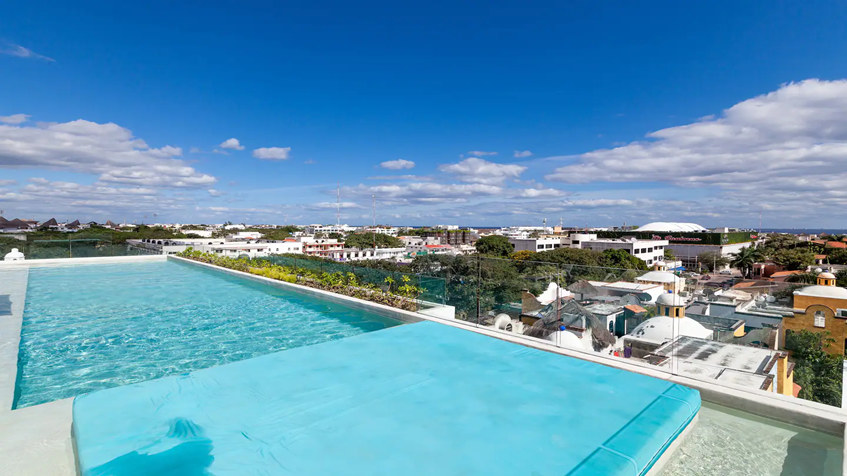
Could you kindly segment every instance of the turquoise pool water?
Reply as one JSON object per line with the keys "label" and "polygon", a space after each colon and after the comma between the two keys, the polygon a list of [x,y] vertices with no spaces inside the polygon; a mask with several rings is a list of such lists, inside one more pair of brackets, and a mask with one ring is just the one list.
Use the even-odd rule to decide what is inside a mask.
{"label": "turquoise pool water", "polygon": [[106,264],[59,267],[34,267],[30,270],[19,352],[15,407],[19,408],[75,396],[93,391],[206,368],[293,348],[340,339],[393,326],[399,322],[330,302],[191,265],[169,261],[165,262]]}

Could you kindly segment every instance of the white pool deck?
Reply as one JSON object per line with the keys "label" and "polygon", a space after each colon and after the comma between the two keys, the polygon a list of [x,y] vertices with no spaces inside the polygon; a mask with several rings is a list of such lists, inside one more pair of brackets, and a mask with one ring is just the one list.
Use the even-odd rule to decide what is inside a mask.
{"label": "white pool deck", "polygon": [[[0,475],[31,476],[51,475],[72,476],[77,474],[71,436],[71,399],[63,400],[11,411],[17,368],[17,347],[19,343],[28,268],[35,266],[69,266],[81,264],[150,261],[171,259],[185,261],[249,279],[296,290],[407,322],[428,320],[554,353],[589,361],[673,382],[699,390],[703,401],[719,404],[755,415],[843,437],[847,428],[847,412],[841,409],[780,395],[752,391],[738,387],[726,386],[662,372],[648,366],[598,354],[581,352],[544,343],[531,338],[500,332],[461,321],[418,314],[328,292],[170,256],[148,256],[38,260],[8,263],[0,261],[0,290],[6,295],[10,289],[14,297],[11,316],[0,315],[0,430]],[[842,473],[847,476],[847,464]]]}

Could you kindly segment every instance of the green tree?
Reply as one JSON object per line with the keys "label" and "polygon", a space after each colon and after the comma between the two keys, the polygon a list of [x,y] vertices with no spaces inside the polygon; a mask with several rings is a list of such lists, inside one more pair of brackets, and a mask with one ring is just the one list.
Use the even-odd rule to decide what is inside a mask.
{"label": "green tree", "polygon": [[647,270],[648,268],[644,261],[630,254],[624,250],[618,249],[607,249],[602,252],[599,259],[600,266],[612,268],[642,270]]}
{"label": "green tree", "polygon": [[498,235],[491,235],[489,236],[482,237],[476,242],[475,246],[478,253],[483,255],[507,258],[513,253],[514,248],[506,237]]}
{"label": "green tree", "polygon": [[809,400],[839,407],[841,406],[843,361],[843,356],[832,356],[825,351],[833,341],[828,332],[811,332],[807,330],[802,330],[798,332],[786,332],[785,350],[790,351],[790,360],[795,363],[795,382],[802,387],[799,397]]}
{"label": "green tree", "polygon": [[804,270],[808,267],[814,264],[814,253],[807,249],[793,248],[795,249],[782,249],[775,252],[771,257],[774,261],[776,263],[784,267],[788,270]]}
{"label": "green tree", "polygon": [[373,248],[375,242],[377,248],[401,248],[404,246],[402,240],[385,234],[375,233],[355,233],[347,236],[344,241],[345,247],[352,248],[361,248],[359,249]]}
{"label": "green tree", "polygon": [[836,285],[840,287],[847,287],[847,269],[844,269],[840,270],[835,273],[836,279]]}
{"label": "green tree", "polygon": [[751,277],[754,264],[762,259],[762,254],[760,250],[755,247],[755,244],[741,249],[736,255],[735,255],[730,264],[733,268],[739,269],[744,277]]}
{"label": "green tree", "polygon": [[588,249],[566,248],[559,248],[551,250],[537,253],[537,261],[541,261],[559,264],[568,264],[593,267],[599,266],[600,252]]}
{"label": "green tree", "polygon": [[825,252],[827,256],[826,261],[830,264],[834,264],[843,265],[847,264],[847,249],[830,249]]}
{"label": "green tree", "polygon": [[816,284],[817,280],[817,273],[813,272],[805,273],[796,274],[788,276],[785,280],[787,282],[807,284]]}
{"label": "green tree", "polygon": [[664,252],[664,258],[669,261],[674,261],[677,259],[675,254],[673,250],[665,247]]}
{"label": "green tree", "polygon": [[698,261],[701,267],[711,272],[712,272],[729,264],[730,260],[719,252],[715,251],[709,251],[698,254]]}

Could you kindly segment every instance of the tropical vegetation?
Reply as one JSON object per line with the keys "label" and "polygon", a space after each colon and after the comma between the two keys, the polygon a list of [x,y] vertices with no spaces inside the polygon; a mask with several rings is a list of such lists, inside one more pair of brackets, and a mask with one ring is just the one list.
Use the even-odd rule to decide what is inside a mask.
{"label": "tropical vegetation", "polygon": [[830,336],[828,331],[819,333],[803,330],[799,332],[786,331],[785,349],[790,352],[790,360],[794,362],[794,382],[802,387],[799,397],[804,399],[840,407],[842,402],[843,368],[843,356],[832,356],[824,350],[834,341]]}
{"label": "tropical vegetation", "polygon": [[[304,266],[281,265],[274,262],[274,257],[255,259],[226,257],[210,253],[205,253],[189,248],[177,256],[230,269],[249,273],[280,281],[306,286],[411,311],[417,311],[417,299],[426,289],[416,286],[412,276],[396,273],[367,273],[343,272],[355,268],[338,266],[325,271],[319,266],[306,267],[306,263],[314,263],[314,260],[301,260]],[[374,276],[382,281],[374,282]]]}

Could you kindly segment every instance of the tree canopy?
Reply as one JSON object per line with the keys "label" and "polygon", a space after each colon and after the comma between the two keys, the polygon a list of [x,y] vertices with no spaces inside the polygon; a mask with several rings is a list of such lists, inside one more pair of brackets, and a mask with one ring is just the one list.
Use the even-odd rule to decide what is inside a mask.
{"label": "tree canopy", "polygon": [[713,251],[709,251],[698,254],[698,261],[701,267],[713,272],[717,269],[726,266],[730,263],[730,260],[719,252]]}
{"label": "tree canopy", "polygon": [[786,333],[785,349],[790,351],[791,360],[795,363],[794,376],[794,382],[801,386],[800,398],[839,407],[841,406],[843,361],[843,356],[835,356],[828,354],[825,350],[833,340],[829,335],[828,331],[819,333],[802,330],[798,332],[791,331]]}
{"label": "tree canopy", "polygon": [[498,235],[491,235],[489,236],[481,237],[475,244],[476,249],[479,254],[495,257],[507,258],[513,253],[514,248],[506,237]]}
{"label": "tree canopy", "polygon": [[352,248],[357,248],[364,249],[373,248],[375,240],[376,248],[402,248],[404,245],[401,239],[384,234],[376,233],[355,233],[347,236],[344,241],[345,247]]}

